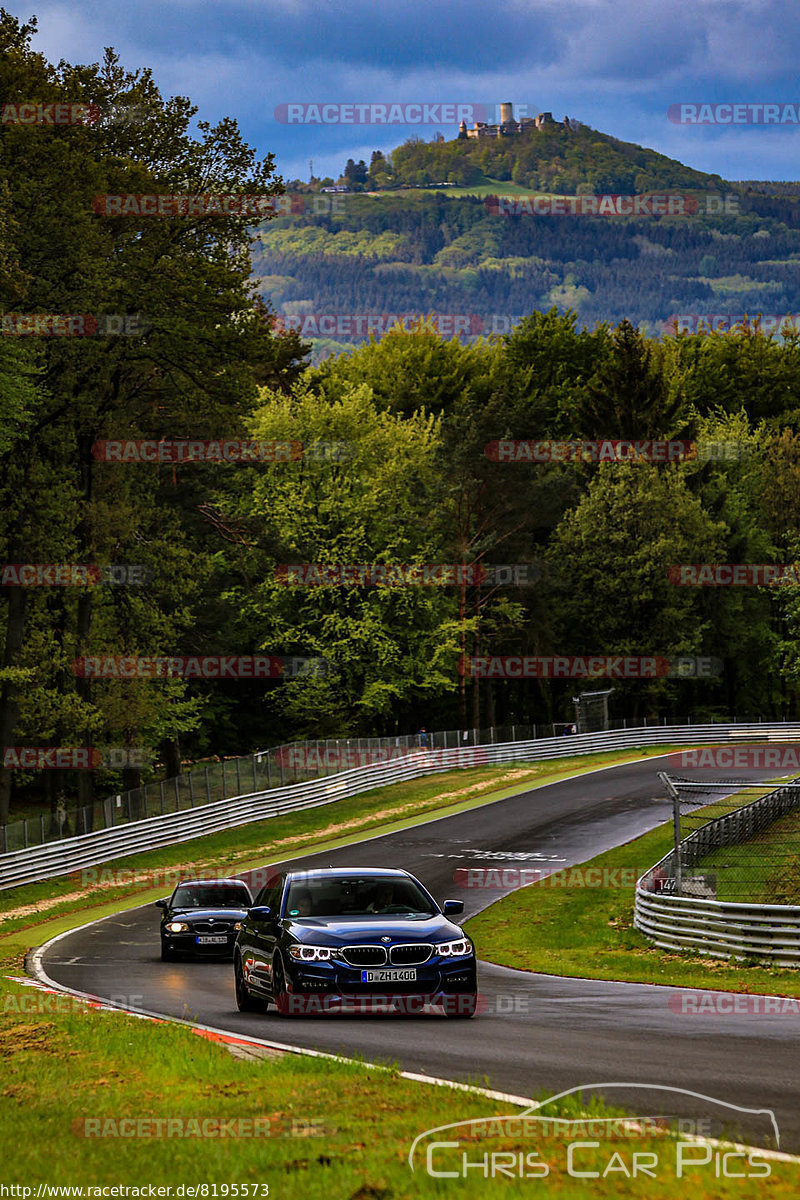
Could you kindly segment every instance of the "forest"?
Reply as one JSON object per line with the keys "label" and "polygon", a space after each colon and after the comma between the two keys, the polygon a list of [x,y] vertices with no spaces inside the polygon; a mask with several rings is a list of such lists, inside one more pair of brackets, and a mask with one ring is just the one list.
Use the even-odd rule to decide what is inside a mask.
{"label": "forest", "polygon": [[[687,311],[723,311],[712,279],[742,278],[729,294],[740,310],[766,295],[772,312],[798,308],[793,198],[751,196],[740,217],[655,222],[634,237],[625,223],[535,223],[490,216],[481,202],[431,197],[385,203],[364,196],[343,218],[274,218],[255,227],[235,212],[173,216],[99,215],[92,200],[105,194],[281,194],[271,155],[259,161],[231,119],[191,134],[192,104],[161,96],[149,72],[127,72],[111,52],[99,67],[51,65],[30,49],[30,29],[5,13],[0,21],[0,103],[35,94],[45,100],[147,106],[148,120],[34,129],[7,123],[0,128],[0,540],[4,570],[0,610],[0,824],[34,797],[79,799],[180,770],[182,764],[300,739],[568,719],[574,679],[474,677],[464,665],[481,656],[706,656],[723,664],[714,678],[614,679],[613,711],[619,716],[798,717],[800,594],[790,575],[764,586],[677,586],[678,564],[794,563],[800,556],[800,337],[742,328],[724,334],[670,336],[638,328],[641,311],[661,316],[666,263],[670,296]],[[422,312],[383,335],[312,365],[310,342],[275,322],[265,278],[313,298],[312,312]],[[699,454],[672,461],[500,461],[488,448],[500,440],[664,439],[741,448],[737,456]],[[75,665],[93,659],[257,657],[324,662],[326,670],[214,679],[183,674],[97,675]],[[15,769],[9,747],[129,747],[129,765],[87,771]],[[427,318],[444,307],[458,313],[514,313],[520,320],[503,336],[447,337]],[[414,566],[408,581],[320,582],[288,570],[300,564]],[[106,454],[107,446],[186,444],[261,447],[246,454]],[[425,563],[470,567],[419,586]]]}

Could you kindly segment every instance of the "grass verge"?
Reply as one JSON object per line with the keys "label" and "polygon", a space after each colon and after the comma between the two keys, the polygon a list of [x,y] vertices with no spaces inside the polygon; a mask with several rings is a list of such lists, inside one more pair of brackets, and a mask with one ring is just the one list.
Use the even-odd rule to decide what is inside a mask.
{"label": "grass verge", "polygon": [[[451,1195],[476,1200],[494,1185],[508,1197],[528,1197],[538,1181],[551,1197],[679,1197],[687,1184],[676,1176],[676,1144],[661,1137],[588,1134],[594,1145],[583,1149],[570,1172],[567,1137],[547,1137],[534,1121],[517,1130],[494,1126],[441,1137],[459,1141],[459,1148],[436,1152],[431,1165],[456,1176],[435,1179],[425,1171],[424,1146],[414,1175],[406,1162],[411,1143],[426,1129],[515,1111],[512,1106],[467,1093],[403,1080],[398,1072],[287,1054],[244,1062],[183,1026],[145,1022],[123,1014],[101,1011],[12,982],[7,976],[21,973],[23,951],[76,924],[145,901],[147,895],[116,884],[68,898],[75,881],[62,880],[1,895],[18,907],[55,902],[48,909],[22,914],[0,939],[0,1058],[3,1062],[0,1112],[4,1133],[3,1182],[35,1189],[37,1185],[145,1187],[206,1186],[194,1196],[239,1197],[302,1197],[312,1200],[398,1200]],[[159,871],[188,865],[239,870],[302,850],[321,848],[347,831],[349,838],[415,822],[422,815],[469,808],[497,795],[506,767],[431,777],[336,804],[334,825],[331,810],[314,810],[108,865],[109,870]],[[797,1163],[769,1163],[769,1177],[718,1179],[712,1163],[691,1169],[694,1198],[767,1196],[787,1200],[797,1193]],[[526,776],[507,792],[643,755],[634,751],[526,766]],[[575,1098],[547,1108],[547,1114],[574,1117],[586,1111]],[[651,1154],[650,1175],[632,1177],[634,1154]],[[279,1035],[270,1019],[268,1035],[291,1040],[291,1023],[281,1023]],[[587,1108],[596,1118],[614,1112],[595,1102]],[[481,1036],[478,1023],[463,1026],[469,1036]],[[577,1171],[598,1173],[596,1178],[577,1177]],[[462,1153],[473,1166],[464,1173]]]}
{"label": "grass verge", "polygon": [[800,812],[792,812],[781,818],[757,835],[741,845],[723,847],[706,856],[698,866],[698,872],[716,872],[719,899],[753,903],[799,905],[800,901]]}
{"label": "grass verge", "polygon": [[[409,1200],[413,1197],[456,1196],[476,1200],[498,1185],[506,1197],[530,1197],[532,1184],[547,1188],[547,1197],[679,1197],[687,1184],[676,1175],[676,1144],[669,1139],[592,1131],[569,1171],[568,1142],[587,1135],[571,1127],[569,1135],[548,1136],[540,1124],[470,1127],[436,1136],[461,1143],[456,1149],[436,1150],[431,1162],[434,1170],[456,1172],[456,1178],[432,1178],[425,1169],[426,1140],[416,1155],[413,1175],[406,1160],[413,1141],[424,1131],[457,1122],[517,1113],[514,1106],[467,1093],[405,1080],[398,1072],[287,1054],[246,1062],[182,1026],[150,1023],[118,1013],[97,1011],[1,980],[3,1016],[0,1038],[3,1078],[0,1106],[4,1131],[3,1182],[37,1189],[37,1185],[91,1187],[114,1185],[147,1188],[206,1185],[204,1196],[238,1196],[323,1200]],[[770,1162],[768,1178],[717,1180],[712,1162],[691,1172],[692,1197],[791,1197],[796,1195],[798,1164]],[[631,1179],[633,1153],[654,1155],[652,1177]],[[547,1115],[578,1116],[578,1101],[547,1108]],[[472,1164],[488,1162],[488,1170],[472,1167],[462,1178],[462,1152]],[[612,1112],[596,1102],[589,1108],[595,1118]],[[599,1178],[576,1178],[576,1171],[597,1171]]]}
{"label": "grass verge", "polygon": [[[471,919],[465,926],[486,960],[514,968],[564,976],[713,989],[735,992],[800,996],[800,974],[797,970],[705,957],[698,953],[679,953],[656,948],[633,927],[635,879],[672,849],[672,826],[658,828],[622,846],[606,852],[573,869],[563,871],[510,894]],[[607,886],[592,886],[595,881]]]}

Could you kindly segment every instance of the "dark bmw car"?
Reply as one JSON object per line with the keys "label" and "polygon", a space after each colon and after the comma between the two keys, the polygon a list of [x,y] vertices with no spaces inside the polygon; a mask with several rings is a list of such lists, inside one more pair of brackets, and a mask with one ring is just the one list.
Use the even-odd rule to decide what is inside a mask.
{"label": "dark bmw car", "polygon": [[418,880],[403,870],[332,868],[277,874],[257,897],[240,930],[234,952],[236,1001],[241,1011],[265,1011],[271,1001],[283,1015],[341,1012],[386,1011],[420,1012],[427,1003],[442,1007],[449,1017],[472,1017],[477,1004],[477,972],[474,945],[450,917],[463,912],[463,900],[446,900],[441,908]]}
{"label": "dark bmw car", "polygon": [[237,878],[206,881],[183,881],[178,884],[170,898],[157,901],[156,906],[162,909],[160,932],[162,961],[171,961],[180,954],[231,956],[239,928],[252,904],[252,896],[246,884]]}

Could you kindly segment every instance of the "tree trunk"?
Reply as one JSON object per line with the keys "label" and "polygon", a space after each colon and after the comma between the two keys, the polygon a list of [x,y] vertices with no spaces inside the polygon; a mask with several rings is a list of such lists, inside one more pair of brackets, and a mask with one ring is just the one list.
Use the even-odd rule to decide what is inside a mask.
{"label": "tree trunk", "polygon": [[[25,588],[9,588],[8,593],[8,612],[6,636],[2,665],[7,667],[16,665],[23,642],[27,596]],[[18,685],[7,681],[0,690],[0,748],[14,745],[14,736],[19,714]],[[12,785],[12,772],[0,763],[0,824],[7,824],[9,811]]]}

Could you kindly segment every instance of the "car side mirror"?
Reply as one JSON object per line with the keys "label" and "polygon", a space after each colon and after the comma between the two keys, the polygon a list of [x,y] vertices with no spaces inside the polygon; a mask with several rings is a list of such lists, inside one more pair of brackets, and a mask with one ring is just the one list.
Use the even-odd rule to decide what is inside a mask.
{"label": "car side mirror", "polygon": [[443,906],[442,911],[445,916],[461,914],[464,910],[464,901],[460,900],[445,900]]}
{"label": "car side mirror", "polygon": [[155,901],[154,906],[165,910],[168,906],[168,900],[164,898]]}
{"label": "car side mirror", "polygon": [[262,921],[268,919],[272,914],[272,909],[268,906],[256,906],[250,908],[248,911],[248,916],[256,921]]}

